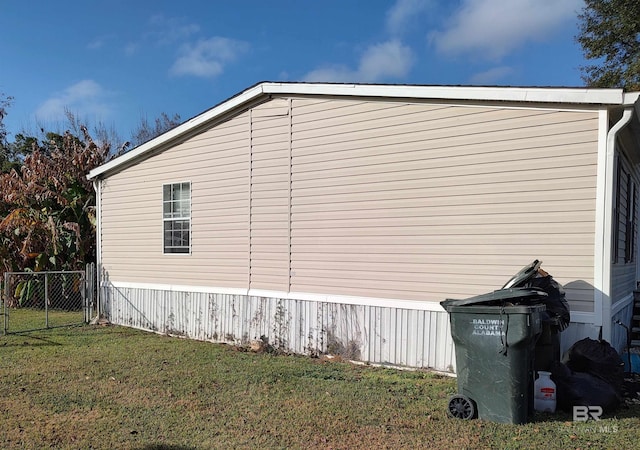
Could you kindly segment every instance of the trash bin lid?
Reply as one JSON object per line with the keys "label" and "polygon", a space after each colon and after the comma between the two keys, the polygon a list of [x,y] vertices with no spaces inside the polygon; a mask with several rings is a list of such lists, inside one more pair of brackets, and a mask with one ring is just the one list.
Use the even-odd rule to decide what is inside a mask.
{"label": "trash bin lid", "polygon": [[538,270],[541,266],[542,262],[536,259],[530,264],[524,267],[506,283],[503,287],[503,289],[520,287],[526,283],[537,274]]}
{"label": "trash bin lid", "polygon": [[547,298],[547,293],[540,289],[534,288],[512,288],[508,289],[502,289],[461,300],[453,299],[448,299],[440,303],[446,310],[448,306],[469,306],[478,305],[491,306],[492,303],[496,306],[501,306],[506,303],[521,304],[531,304],[543,301]]}

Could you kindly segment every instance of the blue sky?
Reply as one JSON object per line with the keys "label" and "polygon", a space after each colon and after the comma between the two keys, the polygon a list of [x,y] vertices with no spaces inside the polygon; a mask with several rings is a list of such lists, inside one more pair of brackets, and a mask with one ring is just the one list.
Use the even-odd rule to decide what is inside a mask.
{"label": "blue sky", "polygon": [[150,1],[0,0],[0,92],[15,98],[4,121],[11,137],[17,132],[63,127],[65,108],[90,125],[100,122],[115,129],[125,141],[144,116],[152,121],[163,112],[188,119],[260,81],[312,81],[454,85],[582,86],[579,67],[585,64],[577,42],[577,14],[583,6],[582,0],[266,0]]}

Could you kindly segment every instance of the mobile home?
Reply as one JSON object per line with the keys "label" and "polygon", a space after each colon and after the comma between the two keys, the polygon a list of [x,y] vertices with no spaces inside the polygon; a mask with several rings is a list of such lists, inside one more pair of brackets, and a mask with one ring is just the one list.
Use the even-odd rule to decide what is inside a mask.
{"label": "mobile home", "polygon": [[638,274],[637,217],[640,152],[638,94],[615,89],[485,87],[262,82],[251,87],[173,129],[88,173],[97,191],[98,255],[101,312],[114,323],[202,340],[240,344],[260,340],[288,351],[307,354],[332,353],[367,362],[454,371],[455,362],[447,314],[438,303],[447,298],[464,298],[498,289],[513,273],[536,258],[565,288],[573,323],[562,335],[564,348],[584,337],[603,337],[620,350],[626,341],[625,330],[614,322],[630,323]]}

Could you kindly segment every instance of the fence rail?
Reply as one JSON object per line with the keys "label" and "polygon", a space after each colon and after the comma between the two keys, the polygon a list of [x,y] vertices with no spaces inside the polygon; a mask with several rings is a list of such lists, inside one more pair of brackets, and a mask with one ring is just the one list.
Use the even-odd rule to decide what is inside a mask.
{"label": "fence rail", "polygon": [[90,264],[85,271],[14,272],[5,273],[2,293],[3,333],[14,333],[86,323],[90,320],[94,307],[95,275],[94,265]]}

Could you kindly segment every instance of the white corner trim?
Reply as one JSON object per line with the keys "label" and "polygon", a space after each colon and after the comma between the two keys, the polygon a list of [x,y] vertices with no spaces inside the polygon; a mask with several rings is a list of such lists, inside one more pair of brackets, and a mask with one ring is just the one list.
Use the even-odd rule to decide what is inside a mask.
{"label": "white corner trim", "polygon": [[608,183],[609,172],[607,164],[611,164],[608,155],[607,138],[609,126],[609,112],[605,109],[600,109],[598,119],[597,171],[596,179],[595,224],[594,257],[594,325],[602,326],[602,308],[604,295],[609,295],[610,273],[611,249],[611,239],[606,237],[611,235],[611,214],[607,214],[608,208],[611,208],[611,202]]}

